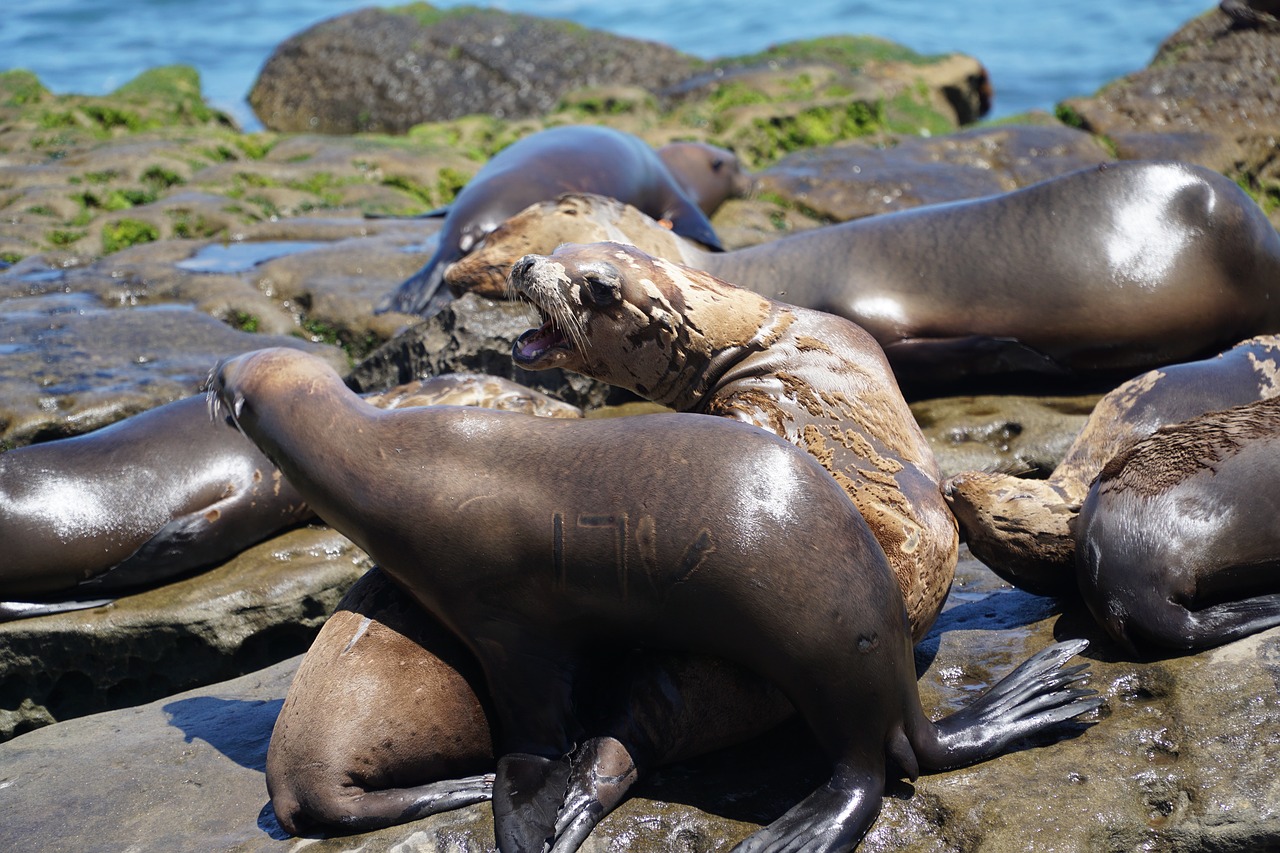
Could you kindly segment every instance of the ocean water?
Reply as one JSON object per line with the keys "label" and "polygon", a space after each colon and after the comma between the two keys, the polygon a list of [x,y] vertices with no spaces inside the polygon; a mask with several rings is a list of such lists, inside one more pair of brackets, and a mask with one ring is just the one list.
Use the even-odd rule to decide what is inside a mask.
{"label": "ocean water", "polygon": [[[1147,65],[1161,41],[1190,19],[1214,6],[1205,0],[1075,0],[1051,3],[1022,0],[807,0],[785,3],[768,0],[502,0],[488,4],[474,0],[470,4],[568,19],[592,28],[663,42],[706,59],[753,52],[778,42],[836,34],[870,34],[888,38],[923,53],[964,52],[979,58],[989,70],[995,90],[992,118],[1052,106],[1068,97],[1091,94],[1106,82]],[[35,72],[53,91],[103,95],[150,67],[182,63],[198,68],[207,101],[232,114],[246,131],[262,128],[245,101],[257,73],[278,43],[321,20],[371,5],[399,5],[345,0],[224,0],[220,3],[186,0],[23,0],[0,14],[0,70],[24,68]],[[437,0],[435,6],[462,6],[465,0]]]}

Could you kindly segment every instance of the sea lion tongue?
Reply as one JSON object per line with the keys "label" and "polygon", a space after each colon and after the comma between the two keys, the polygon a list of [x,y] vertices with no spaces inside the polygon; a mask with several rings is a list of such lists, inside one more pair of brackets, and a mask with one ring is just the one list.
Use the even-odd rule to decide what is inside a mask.
{"label": "sea lion tongue", "polygon": [[513,360],[522,365],[532,364],[546,357],[555,349],[570,349],[571,347],[566,337],[553,320],[548,319],[540,326],[522,333],[513,344],[512,353]]}

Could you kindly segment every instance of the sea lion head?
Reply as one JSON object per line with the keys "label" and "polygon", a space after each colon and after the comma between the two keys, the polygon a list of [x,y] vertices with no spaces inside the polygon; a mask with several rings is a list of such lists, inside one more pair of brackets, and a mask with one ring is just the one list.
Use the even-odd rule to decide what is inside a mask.
{"label": "sea lion head", "polygon": [[727,149],[700,142],[679,141],[667,144],[658,150],[658,155],[688,195],[694,200],[707,216],[711,216],[726,199],[748,196],[754,188],[754,179],[743,168],[735,153]]}
{"label": "sea lion head", "polygon": [[549,256],[528,255],[513,264],[508,281],[513,296],[535,305],[542,319],[541,325],[522,334],[512,347],[515,364],[531,371],[559,367],[600,379],[674,408],[689,409],[715,381],[716,365],[743,347],[753,346],[770,313],[772,303],[758,295],[721,281],[706,273],[653,257],[634,247],[618,243],[566,244]]}
{"label": "sea lion head", "polygon": [[499,299],[505,297],[508,272],[516,261],[527,254],[550,254],[561,244],[612,241],[634,245],[653,255],[670,258],[681,258],[684,239],[633,206],[605,196],[575,192],[531,205],[489,232],[474,250],[447,267],[443,277],[455,293],[473,292],[485,297]]}

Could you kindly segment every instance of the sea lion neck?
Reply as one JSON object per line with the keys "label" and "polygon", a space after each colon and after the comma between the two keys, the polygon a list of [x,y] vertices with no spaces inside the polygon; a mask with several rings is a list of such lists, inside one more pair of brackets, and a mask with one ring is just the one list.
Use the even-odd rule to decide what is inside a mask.
{"label": "sea lion neck", "polygon": [[[644,359],[647,384],[632,389],[650,399],[680,411],[701,411],[705,402],[726,375],[750,357],[771,345],[790,324],[791,312],[785,307],[755,293],[729,285],[704,272],[654,258],[643,270],[640,283],[645,286],[645,294],[631,293],[628,298],[649,320],[648,324],[631,330],[626,336],[635,353],[650,348]],[[601,368],[602,378],[619,375],[617,362],[612,369]]]}
{"label": "sea lion neck", "polygon": [[[667,389],[667,399],[657,401],[679,411],[703,412],[713,399],[716,391],[728,381],[739,379],[744,375],[743,371],[754,372],[757,367],[744,364],[759,355],[779,339],[792,324],[795,315],[776,303],[769,303],[769,309],[763,321],[750,338],[738,343],[725,344],[711,351],[699,370],[698,364],[686,363],[685,369],[670,374],[671,381]],[[761,365],[762,372],[768,369]]]}

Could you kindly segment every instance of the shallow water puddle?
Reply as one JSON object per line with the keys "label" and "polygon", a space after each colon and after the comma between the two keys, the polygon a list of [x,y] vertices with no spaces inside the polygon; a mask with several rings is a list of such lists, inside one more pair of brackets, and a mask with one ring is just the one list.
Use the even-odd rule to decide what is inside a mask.
{"label": "shallow water puddle", "polygon": [[272,259],[328,246],[326,241],[263,241],[259,242],[242,242],[226,244],[211,244],[198,251],[189,258],[175,264],[178,268],[188,271],[202,273],[232,273],[243,272]]}

